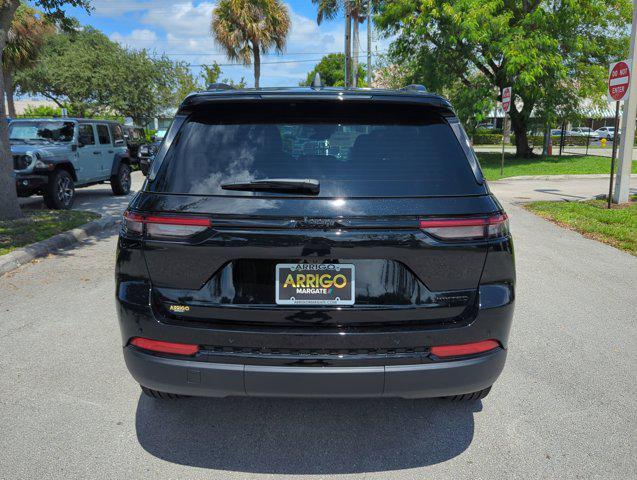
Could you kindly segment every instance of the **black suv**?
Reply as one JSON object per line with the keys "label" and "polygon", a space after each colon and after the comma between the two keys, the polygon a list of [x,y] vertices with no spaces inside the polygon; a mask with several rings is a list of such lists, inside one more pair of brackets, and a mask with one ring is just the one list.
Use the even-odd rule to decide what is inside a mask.
{"label": "black suv", "polygon": [[122,125],[122,129],[125,140],[129,151],[129,155],[132,162],[138,163],[138,157],[139,151],[141,146],[147,143],[146,140],[146,135],[144,129],[140,127],[129,125]]}
{"label": "black suv", "polygon": [[153,163],[143,190],[134,198],[124,216],[117,252],[116,294],[126,365],[145,393],[156,398],[174,398],[183,395],[207,396],[448,397],[459,400],[483,399],[503,368],[513,313],[515,276],[513,246],[506,214],[490,192],[465,133],[447,100],[437,95],[411,89],[396,91],[309,87],[288,89],[218,90],[192,94],[183,101]]}

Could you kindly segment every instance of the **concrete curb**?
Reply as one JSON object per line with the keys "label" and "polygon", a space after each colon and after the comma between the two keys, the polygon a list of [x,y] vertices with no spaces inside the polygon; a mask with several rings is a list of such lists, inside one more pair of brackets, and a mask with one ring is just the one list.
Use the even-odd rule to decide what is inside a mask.
{"label": "concrete curb", "polygon": [[[487,181],[490,183],[511,181],[522,180],[561,180],[584,179],[609,178],[609,174],[563,174],[561,175],[539,175],[517,176],[501,178],[502,179]],[[631,174],[629,178],[637,178],[637,174]]]}
{"label": "concrete curb", "polygon": [[76,228],[53,236],[47,239],[16,250],[8,254],[0,256],[0,275],[7,273],[37,258],[45,256],[57,250],[73,245],[82,241],[89,237],[114,226],[120,222],[121,218],[118,216],[107,215]]}

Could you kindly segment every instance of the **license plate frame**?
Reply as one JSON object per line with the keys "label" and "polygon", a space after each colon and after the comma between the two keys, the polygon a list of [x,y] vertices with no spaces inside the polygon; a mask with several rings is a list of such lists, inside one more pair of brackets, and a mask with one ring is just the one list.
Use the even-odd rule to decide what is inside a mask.
{"label": "license plate frame", "polygon": [[[336,263],[324,264],[294,263],[282,263],[275,266],[275,300],[277,305],[322,306],[350,306],[355,304],[355,264],[340,264]],[[305,283],[307,274],[312,274],[311,280],[307,280],[310,286]],[[292,284],[290,284],[288,274],[292,275]],[[305,275],[299,279],[298,274]],[[294,290],[289,292],[290,288]]]}

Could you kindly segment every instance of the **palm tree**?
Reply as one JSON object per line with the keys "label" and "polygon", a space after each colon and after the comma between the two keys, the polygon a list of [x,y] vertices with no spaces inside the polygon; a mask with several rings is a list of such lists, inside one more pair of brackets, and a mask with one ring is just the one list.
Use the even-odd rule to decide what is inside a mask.
{"label": "palm tree", "polygon": [[2,66],[9,116],[15,117],[14,92],[13,75],[16,70],[28,67],[36,61],[39,52],[47,37],[55,32],[55,27],[38,11],[24,4],[20,4],[16,11],[7,35],[7,42],[2,58]]}
{"label": "palm tree", "polygon": [[233,61],[241,61],[245,66],[250,65],[254,61],[255,88],[259,88],[260,70],[260,55],[274,48],[277,53],[282,53],[285,45],[291,22],[287,7],[279,0],[220,0],[212,12],[211,31],[216,41],[224,50],[229,59]]}
{"label": "palm tree", "polygon": [[312,0],[312,3],[318,6],[317,19],[317,23],[320,25],[324,19],[334,19],[338,14],[341,8],[349,11],[353,25],[352,46],[353,54],[351,60],[352,69],[350,69],[351,77],[346,83],[356,88],[357,84],[357,75],[352,72],[358,72],[358,59],[360,48],[359,25],[365,20],[368,2],[372,0]]}

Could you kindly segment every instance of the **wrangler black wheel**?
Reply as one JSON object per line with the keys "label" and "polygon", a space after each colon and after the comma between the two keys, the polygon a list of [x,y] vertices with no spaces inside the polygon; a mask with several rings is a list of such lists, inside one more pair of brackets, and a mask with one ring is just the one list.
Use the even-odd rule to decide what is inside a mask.
{"label": "wrangler black wheel", "polygon": [[44,192],[44,201],[47,207],[51,209],[70,209],[73,204],[75,196],[74,183],[70,174],[64,170],[57,170],[50,176]]}
{"label": "wrangler black wheel", "polygon": [[122,163],[119,166],[117,176],[111,180],[111,184],[112,190],[115,195],[126,195],[130,192],[131,184],[131,169],[129,165]]}

